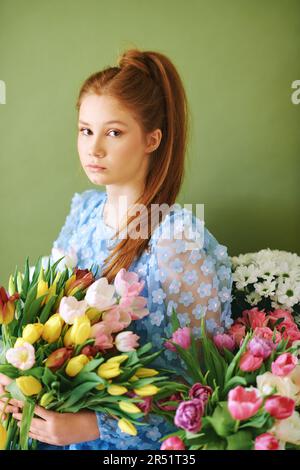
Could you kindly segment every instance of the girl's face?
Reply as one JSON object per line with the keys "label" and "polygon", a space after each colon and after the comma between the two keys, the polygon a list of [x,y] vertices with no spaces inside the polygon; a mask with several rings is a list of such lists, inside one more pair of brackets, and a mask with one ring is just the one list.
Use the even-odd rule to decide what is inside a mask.
{"label": "girl's face", "polygon": [[121,106],[117,100],[109,96],[100,96],[93,94],[84,97],[80,107],[79,114],[78,151],[82,167],[92,183],[99,185],[117,184],[122,185],[140,185],[145,182],[150,154],[159,144],[161,133],[159,128],[146,138],[141,128],[130,112]]}

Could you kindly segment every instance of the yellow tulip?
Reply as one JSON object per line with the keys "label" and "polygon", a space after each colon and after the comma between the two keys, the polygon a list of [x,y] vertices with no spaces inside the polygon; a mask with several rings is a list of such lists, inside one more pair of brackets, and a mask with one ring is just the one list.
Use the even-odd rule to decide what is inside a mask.
{"label": "yellow tulip", "polygon": [[118,426],[122,432],[135,436],[137,435],[137,430],[135,426],[128,420],[124,418],[123,418],[118,421]]}
{"label": "yellow tulip", "polygon": [[33,344],[40,339],[41,336],[43,332],[44,326],[43,324],[39,323],[36,323],[32,324],[27,324],[24,329],[22,334],[22,338],[27,342],[31,344]]}
{"label": "yellow tulip", "polygon": [[71,339],[73,344],[78,345],[82,344],[83,343],[88,339],[90,338],[91,332],[91,324],[89,318],[85,315],[81,316],[83,317],[76,318],[73,325],[72,324]]}
{"label": "yellow tulip", "polygon": [[19,339],[18,337],[14,345],[14,348],[16,348],[24,345],[25,341],[24,339],[19,337]]}
{"label": "yellow tulip", "polygon": [[129,382],[134,382],[140,379],[135,375],[133,375],[129,380]]}
{"label": "yellow tulip", "polygon": [[72,344],[72,336],[71,338],[72,331],[72,327],[70,327],[67,331],[64,337],[64,346],[66,347],[70,347]]}
{"label": "yellow tulip", "polygon": [[107,390],[108,394],[112,395],[113,396],[117,396],[125,394],[128,390],[126,387],[117,385],[110,385]]}
{"label": "yellow tulip", "polygon": [[24,278],[24,277],[21,272],[18,272],[17,277],[17,288],[18,292],[21,292],[22,290],[22,286]]}
{"label": "yellow tulip", "polygon": [[103,378],[108,379],[116,377],[120,375],[121,371],[118,363],[105,363],[101,365],[100,365],[97,372],[100,377]]}
{"label": "yellow tulip", "polygon": [[143,378],[152,377],[158,375],[159,373],[157,370],[148,368],[139,368],[135,373],[135,375],[139,378]]}
{"label": "yellow tulip", "polygon": [[124,362],[128,359],[128,355],[122,354],[124,355],[119,355],[111,358],[106,361],[108,363],[115,363],[120,364]]}
{"label": "yellow tulip", "polygon": [[76,282],[76,274],[73,274],[68,280],[67,282],[66,280],[65,287],[65,294],[68,295],[69,295],[68,292],[71,285],[72,284],[73,284],[75,280]]}
{"label": "yellow tulip", "polygon": [[25,396],[30,396],[39,394],[42,389],[42,385],[41,384],[35,377],[31,376],[21,376],[16,379],[16,382],[18,387]]}
{"label": "yellow tulip", "polygon": [[82,369],[89,361],[88,357],[83,354],[79,354],[81,355],[71,358],[68,363],[65,371],[68,376],[73,377],[79,374]]}
{"label": "yellow tulip", "polygon": [[104,384],[100,384],[94,388],[96,388],[96,389],[101,391],[105,389],[105,385]]}
{"label": "yellow tulip", "polygon": [[7,438],[7,432],[5,428],[4,427],[0,421],[0,450],[5,450]]}
{"label": "yellow tulip", "polygon": [[159,389],[159,388],[154,385],[146,385],[139,388],[134,389],[134,392],[139,396],[143,397],[152,396],[158,393]]}
{"label": "yellow tulip", "polygon": [[141,413],[141,410],[133,403],[124,401],[120,401],[122,402],[119,402],[119,406],[122,411],[129,413]]}
{"label": "yellow tulip", "polygon": [[91,307],[87,309],[86,314],[89,319],[92,322],[90,323],[95,323],[99,321],[102,315],[102,314],[98,309]]}
{"label": "yellow tulip", "polygon": [[[48,283],[45,281],[41,279],[38,281],[38,285],[36,298],[38,298],[46,294],[47,294],[48,290]],[[41,304],[42,305],[44,305],[46,300],[46,298],[44,298]]]}
{"label": "yellow tulip", "polygon": [[63,321],[58,312],[50,317],[44,325],[43,333],[42,334],[42,338],[47,342],[51,344],[58,340],[61,334],[63,323]]}

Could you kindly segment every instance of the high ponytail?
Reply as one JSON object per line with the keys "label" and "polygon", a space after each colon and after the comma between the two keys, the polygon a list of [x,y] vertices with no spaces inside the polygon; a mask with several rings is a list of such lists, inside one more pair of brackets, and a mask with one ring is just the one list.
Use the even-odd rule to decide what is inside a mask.
{"label": "high ponytail", "polygon": [[[143,51],[136,49],[129,49],[120,55],[118,59],[118,66],[107,68],[90,76],[82,85],[76,105],[79,110],[83,98],[88,94],[107,95],[114,97],[131,112],[140,125],[142,130],[146,134],[158,128],[163,132],[160,144],[156,150],[152,152],[146,178],[144,192],[135,203],[144,205],[147,209],[148,227],[148,238],[123,238],[115,245],[106,259],[102,274],[112,283],[118,271],[122,268],[128,269],[135,258],[139,258],[148,247],[148,243],[154,228],[150,217],[152,204],[166,204],[171,207],[175,202],[183,181],[184,173],[184,162],[189,131],[187,99],[181,78],[172,62],[163,54],[153,51]],[[139,215],[128,215],[127,227],[133,223],[141,220]],[[115,238],[120,234],[121,229],[115,234]]]}

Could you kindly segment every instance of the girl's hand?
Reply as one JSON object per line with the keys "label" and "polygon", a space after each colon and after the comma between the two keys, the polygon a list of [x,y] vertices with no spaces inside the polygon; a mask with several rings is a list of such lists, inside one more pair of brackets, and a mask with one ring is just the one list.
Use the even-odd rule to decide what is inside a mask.
{"label": "girl's hand", "polygon": [[2,413],[4,409],[5,411],[3,415],[4,420],[6,417],[5,413],[18,413],[19,411],[19,407],[22,406],[22,402],[20,402],[14,399],[11,399],[7,405],[7,402],[8,398],[3,396],[6,392],[6,391],[5,387],[11,383],[12,379],[1,373],[0,374],[0,416]]}
{"label": "girl's hand", "polygon": [[[98,439],[100,435],[95,412],[85,410],[75,413],[60,413],[44,409],[43,407],[36,405],[35,410],[35,416],[39,416],[33,418],[30,428],[29,437],[38,441],[52,445],[62,446]],[[20,422],[22,418],[22,413],[13,413],[13,417],[19,421],[18,426],[20,426]]]}

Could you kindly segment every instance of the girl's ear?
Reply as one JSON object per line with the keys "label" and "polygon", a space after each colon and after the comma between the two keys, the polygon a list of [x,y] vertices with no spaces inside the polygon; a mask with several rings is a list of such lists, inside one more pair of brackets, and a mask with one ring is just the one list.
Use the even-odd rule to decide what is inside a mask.
{"label": "girl's ear", "polygon": [[159,147],[161,140],[162,136],[162,132],[159,128],[148,134],[147,139],[147,143],[146,152],[149,153],[153,152],[154,151]]}

